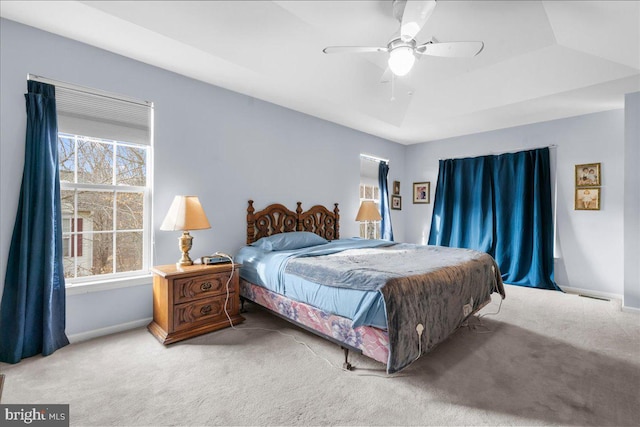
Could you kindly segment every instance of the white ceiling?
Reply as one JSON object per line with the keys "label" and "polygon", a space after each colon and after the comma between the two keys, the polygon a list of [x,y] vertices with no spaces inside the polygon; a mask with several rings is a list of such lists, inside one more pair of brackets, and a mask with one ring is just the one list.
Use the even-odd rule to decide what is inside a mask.
{"label": "white ceiling", "polygon": [[624,94],[640,90],[640,1],[438,1],[437,8],[417,38],[418,42],[481,40],[486,46],[478,57],[462,59],[423,57],[406,77],[395,79],[392,101],[392,83],[379,83],[387,64],[384,53],[324,55],[322,48],[332,45],[385,46],[399,25],[392,15],[392,0],[314,1],[0,1],[0,16],[33,26],[228,89],[258,98],[397,142],[409,144],[624,107]]}

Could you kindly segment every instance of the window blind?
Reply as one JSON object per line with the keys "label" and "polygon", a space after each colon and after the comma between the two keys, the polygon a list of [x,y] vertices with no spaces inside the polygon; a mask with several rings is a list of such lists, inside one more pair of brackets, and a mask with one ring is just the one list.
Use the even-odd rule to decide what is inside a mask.
{"label": "window blind", "polygon": [[153,108],[153,103],[71,84],[32,74],[28,74],[27,79],[54,85],[55,89],[59,132],[139,144],[144,145],[151,145]]}
{"label": "window blind", "polygon": [[152,107],[149,103],[132,101],[90,92],[84,89],[76,89],[57,85],[55,90],[58,119],[58,130],[61,132],[145,145],[151,145],[151,127]]}

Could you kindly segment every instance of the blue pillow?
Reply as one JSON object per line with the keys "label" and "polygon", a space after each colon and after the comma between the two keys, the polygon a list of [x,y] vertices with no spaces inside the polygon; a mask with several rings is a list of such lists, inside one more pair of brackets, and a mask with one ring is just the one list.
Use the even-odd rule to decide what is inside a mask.
{"label": "blue pillow", "polygon": [[265,251],[271,251],[292,250],[319,245],[328,243],[327,240],[311,232],[285,232],[262,238],[250,245],[261,249]]}

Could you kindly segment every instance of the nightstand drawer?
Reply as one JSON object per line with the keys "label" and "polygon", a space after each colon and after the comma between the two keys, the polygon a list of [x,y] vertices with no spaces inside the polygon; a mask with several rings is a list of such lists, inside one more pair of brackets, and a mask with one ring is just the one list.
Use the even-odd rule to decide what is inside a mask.
{"label": "nightstand drawer", "polygon": [[[226,285],[230,275],[229,271],[228,272],[218,273],[191,277],[174,280],[174,304],[186,302],[205,297],[222,294],[226,294]],[[233,291],[233,287],[230,282],[230,290]]]}
{"label": "nightstand drawer", "polygon": [[[224,308],[226,297],[226,292],[221,295],[174,306],[174,331],[192,328],[202,324],[216,320],[224,320],[226,316]],[[227,313],[235,313],[237,309],[236,304],[236,298],[235,293],[230,293],[227,303]]]}

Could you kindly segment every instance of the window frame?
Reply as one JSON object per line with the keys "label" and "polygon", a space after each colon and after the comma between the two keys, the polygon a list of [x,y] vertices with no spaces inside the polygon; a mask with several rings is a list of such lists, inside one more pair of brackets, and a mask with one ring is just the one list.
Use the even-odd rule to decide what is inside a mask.
{"label": "window frame", "polygon": [[[117,234],[121,232],[117,228],[117,194],[131,192],[143,194],[143,202],[142,229],[136,229],[126,230],[126,232],[142,232],[142,265],[140,270],[89,275],[87,276],[65,277],[66,290],[78,287],[85,288],[79,293],[89,292],[88,285],[95,291],[142,284],[139,279],[144,279],[144,283],[148,283],[150,277],[152,238],[151,226],[152,222],[152,158],[153,148],[152,144],[145,145],[94,137],[83,135],[76,135],[59,131],[58,138],[62,135],[74,141],[74,182],[64,181],[59,182],[61,191],[74,191],[74,213],[71,217],[71,232],[63,234],[63,241],[66,234],[74,248],[70,248],[70,253],[77,253],[77,244],[78,236],[89,232],[76,230],[74,224],[78,218],[78,192],[85,191],[99,191],[110,192],[114,194],[113,201],[114,225],[111,231],[91,231],[90,234],[111,234],[115,237],[112,250],[115,255],[117,246]],[[112,180],[111,184],[99,184],[77,183],[78,177],[78,139],[112,145],[114,158]],[[116,184],[116,172],[117,164],[116,159],[118,146],[141,148],[146,151],[145,166],[146,186]],[[78,256],[73,256],[74,274],[77,274]],[[114,255],[112,261],[114,270],[117,260]],[[97,287],[93,285],[103,285]]]}
{"label": "window frame", "polygon": [[[111,92],[52,79],[28,72],[27,79],[56,86],[56,100],[59,130],[63,128],[63,133],[92,133],[93,130],[100,129],[93,137],[104,140],[128,140],[131,145],[147,146],[146,181],[146,192],[144,198],[143,233],[143,269],[135,272],[126,272],[107,275],[95,275],[82,278],[66,279],[66,295],[74,295],[150,284],[152,276],[150,269],[154,249],[153,211],[154,143],[154,106],[153,102]],[[68,124],[75,128],[79,123],[70,124],[69,117],[84,119],[85,129],[91,129],[87,132],[67,129]],[[115,134],[104,134],[105,123],[110,130],[114,126],[119,127]],[[134,129],[133,133],[125,131],[126,136],[122,136],[122,126]],[[60,122],[61,117],[65,119],[66,124]],[[62,91],[63,96],[62,103],[59,97]],[[139,107],[146,109],[144,113]]]}

